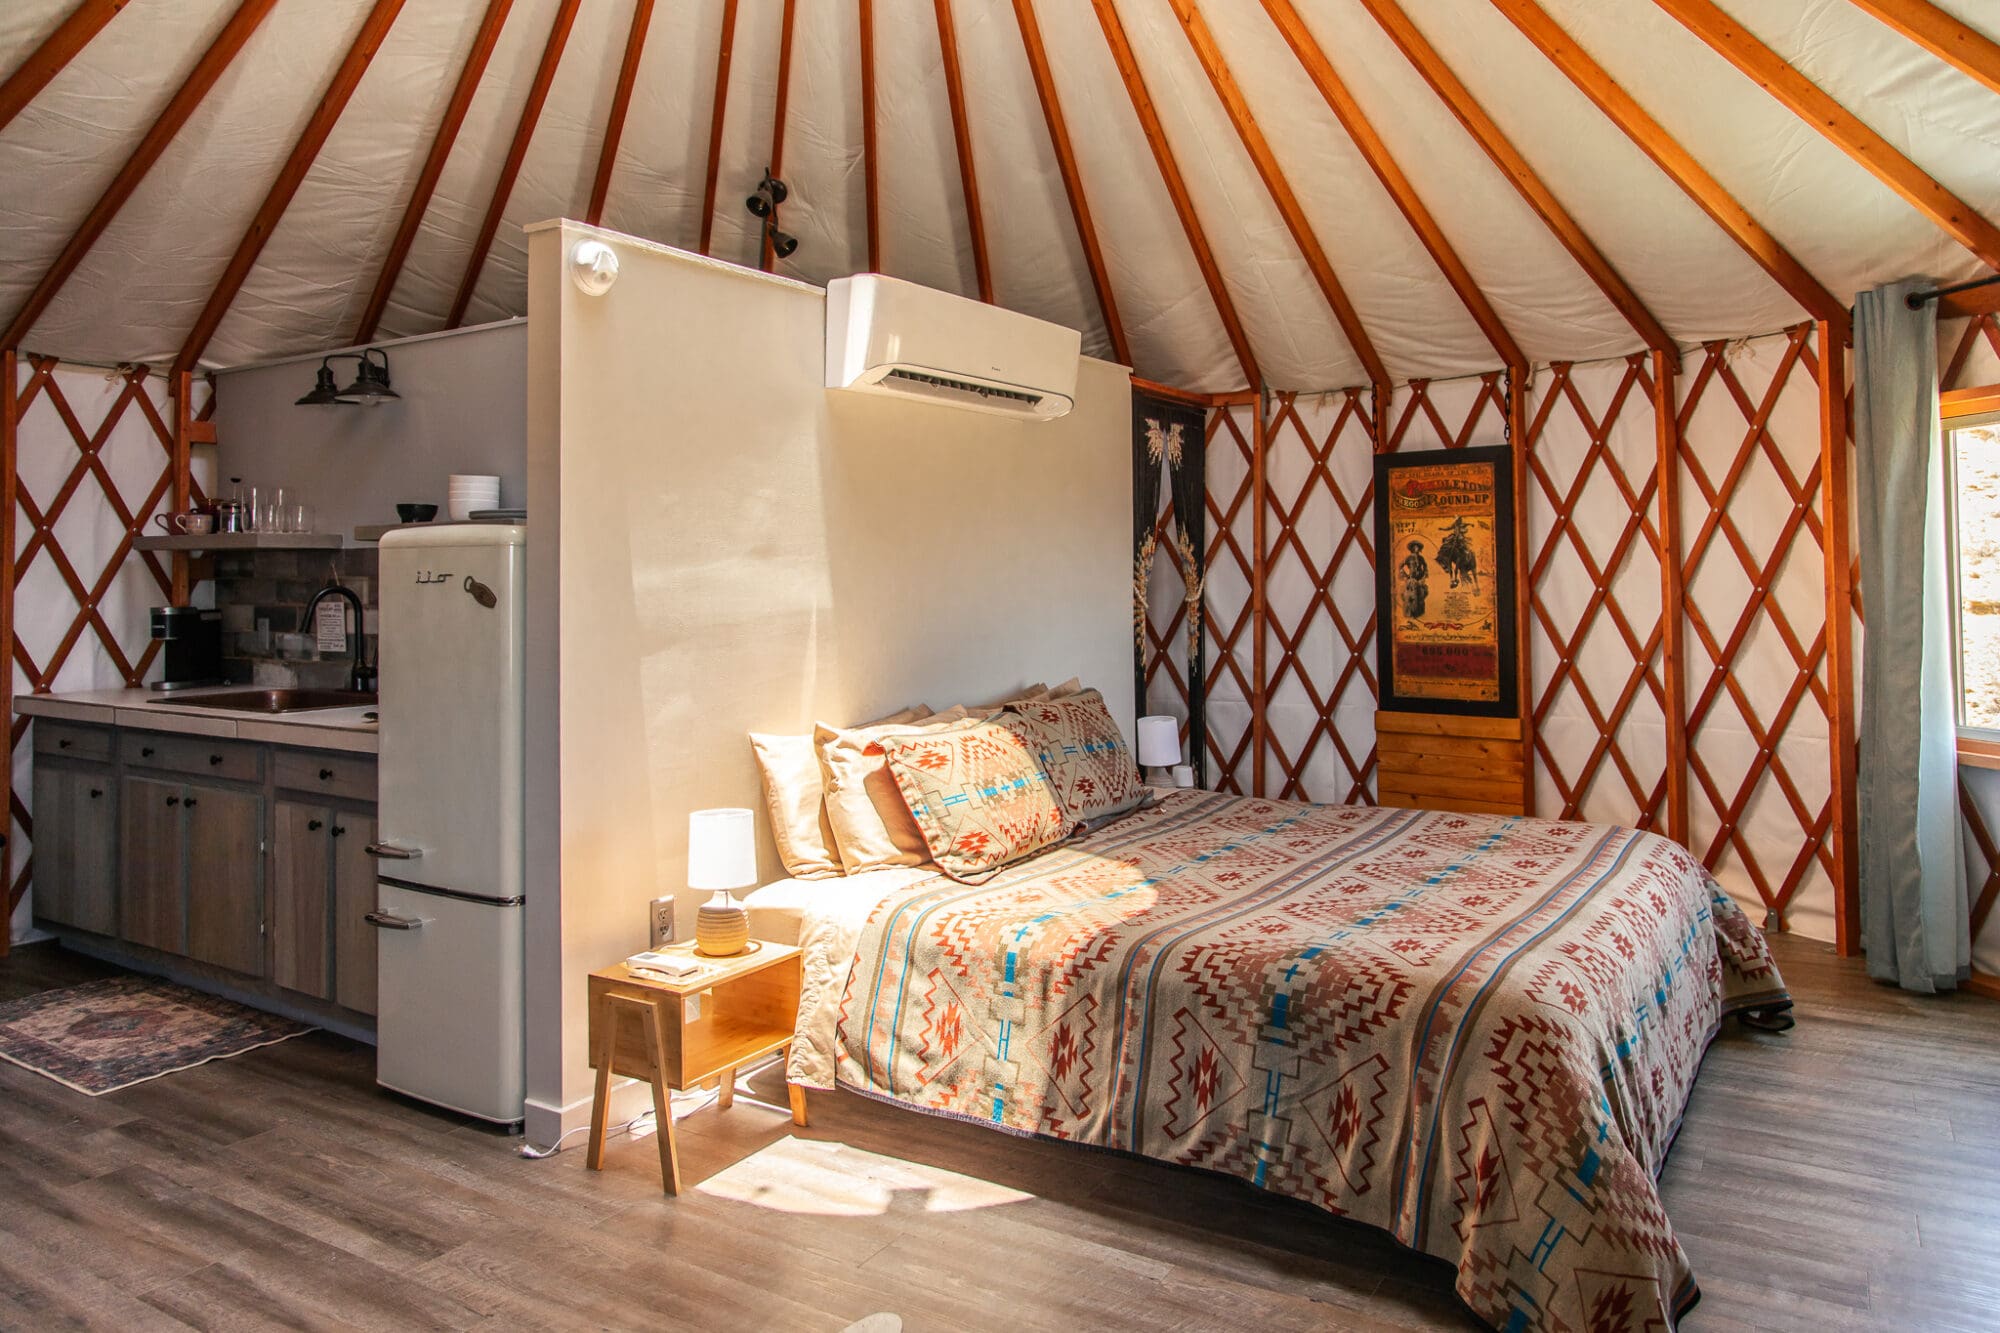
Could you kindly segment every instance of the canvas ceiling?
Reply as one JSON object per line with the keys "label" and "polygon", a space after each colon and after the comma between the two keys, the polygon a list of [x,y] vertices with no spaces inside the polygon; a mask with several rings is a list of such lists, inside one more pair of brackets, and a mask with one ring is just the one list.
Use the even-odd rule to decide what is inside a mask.
{"label": "canvas ceiling", "polygon": [[[29,333],[23,346],[80,360],[165,362],[178,351],[371,5],[367,0],[281,0]],[[1973,256],[1648,0],[1544,0],[1552,16],[1838,298],[1907,273],[1954,281],[1984,272]],[[1403,7],[1654,315],[1682,343],[1768,331],[1805,317],[1799,307],[1485,0],[1403,0]],[[230,364],[351,342],[487,0],[409,0],[202,356],[206,364]],[[1642,342],[1356,0],[1297,0],[1297,7],[1512,336],[1537,363],[1631,352]],[[1500,360],[1258,3],[1206,0],[1200,10],[1392,378],[1442,377],[1493,368]],[[238,0],[133,0],[0,134],[0,322],[11,318],[233,10]],[[1089,2],[1035,0],[1054,78],[1138,373],[1194,389],[1229,390],[1245,381]],[[1208,81],[1168,0],[1115,3],[1266,383],[1285,390],[1349,386],[1368,380]],[[1009,0],[951,0],[997,302],[1083,330],[1087,352],[1112,353]],[[1975,209],[2000,220],[2000,98],[1845,0],[1722,0],[1735,18]],[[875,0],[882,269],[962,294],[977,292],[933,0]],[[866,268],[859,31],[853,2],[799,2],[783,171],[793,190],[781,221],[802,243],[780,270],[817,283]],[[604,214],[604,225],[692,249],[698,239],[723,0],[657,0]],[[468,323],[524,313],[526,223],[584,211],[631,18],[633,0],[585,0],[466,316]],[[525,100],[559,0],[516,0],[376,336],[442,328]],[[758,237],[742,204],[771,151],[782,0],[740,0],[722,140],[712,253],[754,265]],[[9,0],[0,6],[0,79],[16,68],[73,9],[77,0]],[[1990,0],[1938,0],[1960,22],[2000,36]]]}

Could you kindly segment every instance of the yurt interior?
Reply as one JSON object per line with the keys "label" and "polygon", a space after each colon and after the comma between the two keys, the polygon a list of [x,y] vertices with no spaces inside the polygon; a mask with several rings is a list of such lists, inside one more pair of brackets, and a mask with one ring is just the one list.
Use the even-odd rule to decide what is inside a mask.
{"label": "yurt interior", "polygon": [[10,762],[0,768],[0,1327],[26,1329],[1497,1330],[1538,1333],[2000,1329],[2000,10],[1992,0],[0,0],[0,649]]}

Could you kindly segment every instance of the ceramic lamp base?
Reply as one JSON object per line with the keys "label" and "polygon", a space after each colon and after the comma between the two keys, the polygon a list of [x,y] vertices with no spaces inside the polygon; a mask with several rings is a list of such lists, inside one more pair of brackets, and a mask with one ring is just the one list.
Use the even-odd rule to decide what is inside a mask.
{"label": "ceramic lamp base", "polygon": [[747,910],[726,892],[721,892],[699,908],[696,929],[696,952],[711,957],[726,957],[741,953],[749,941],[749,928]]}

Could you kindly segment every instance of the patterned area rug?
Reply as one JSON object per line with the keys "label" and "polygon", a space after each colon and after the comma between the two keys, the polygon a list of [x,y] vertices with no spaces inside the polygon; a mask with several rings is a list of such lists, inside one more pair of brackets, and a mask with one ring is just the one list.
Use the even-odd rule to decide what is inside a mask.
{"label": "patterned area rug", "polygon": [[150,977],[127,975],[38,994],[0,1005],[0,1058],[39,1073],[81,1093],[98,1096],[221,1058],[227,1058],[313,1030],[308,1026]]}

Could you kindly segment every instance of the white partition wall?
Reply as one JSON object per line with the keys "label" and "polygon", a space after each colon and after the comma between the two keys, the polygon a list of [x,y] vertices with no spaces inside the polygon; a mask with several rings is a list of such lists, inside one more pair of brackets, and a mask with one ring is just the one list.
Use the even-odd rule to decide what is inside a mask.
{"label": "white partition wall", "polygon": [[[823,388],[824,293],[817,288],[565,221],[535,228],[530,240],[529,457],[529,876],[530,1136],[544,1143],[587,1111],[585,974],[646,946],[646,902],[676,892],[684,930],[697,905],[684,886],[687,813],[708,806],[763,806],[746,732],[808,730],[815,719],[855,721],[923,700],[938,708],[1076,674],[1104,691],[1114,717],[1131,717],[1129,380],[1121,367],[1085,360],[1073,413],[1052,423],[1022,421]],[[564,276],[564,255],[584,235],[611,242],[622,261],[618,281],[603,297],[586,296]],[[783,873],[766,837],[760,867],[767,879]]]}

